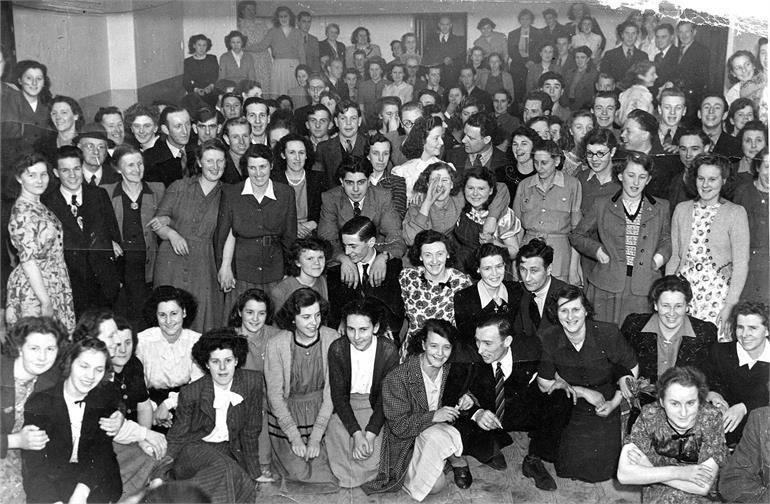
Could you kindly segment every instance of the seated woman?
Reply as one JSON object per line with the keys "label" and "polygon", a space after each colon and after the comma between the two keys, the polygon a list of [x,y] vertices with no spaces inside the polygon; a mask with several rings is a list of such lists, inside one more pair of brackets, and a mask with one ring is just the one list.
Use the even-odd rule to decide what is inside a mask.
{"label": "seated woman", "polygon": [[338,338],[329,347],[329,377],[334,413],[329,422],[326,439],[331,468],[343,488],[355,488],[373,479],[377,475],[382,441],[381,430],[385,420],[383,411],[381,390],[382,382],[389,371],[398,365],[398,349],[390,340],[380,334],[380,314],[378,308],[364,300],[349,302],[342,311],[347,337]]}
{"label": "seated woman", "polygon": [[323,239],[311,236],[304,238],[300,238],[294,242],[288,252],[288,260],[286,266],[288,276],[279,282],[270,292],[271,300],[276,311],[280,309],[293,292],[302,287],[307,287],[311,288],[320,294],[322,298],[328,300],[328,293],[326,279],[326,265],[327,259],[331,254],[331,244]]}
{"label": "seated woman", "polygon": [[728,454],[719,411],[706,402],[707,386],[703,373],[691,366],[669,368],[657,381],[658,401],[645,406],[630,435],[626,439],[619,460],[617,478],[623,484],[643,485],[642,494],[644,503],[678,503],[691,504],[717,501],[716,490],[712,488],[717,480],[719,468],[725,463]]}
{"label": "seated woman", "polygon": [[109,416],[119,408],[117,393],[91,393],[111,371],[110,356],[104,342],[94,338],[88,338],[72,344],[62,360],[62,379],[50,389],[34,393],[25,405],[24,425],[35,426],[47,434],[48,442],[42,450],[26,450],[22,452],[24,489],[29,503],[68,502],[72,503],[99,502],[116,502],[122,494],[121,475],[110,437],[100,427],[100,418]]}
{"label": "seated woman", "polygon": [[539,369],[538,384],[542,391],[548,393],[561,388],[573,399],[574,404],[568,424],[562,432],[555,466],[557,475],[563,478],[571,478],[593,483],[608,480],[614,476],[621,447],[620,404],[623,396],[615,383],[637,375],[638,366],[632,349],[620,335],[616,325],[592,320],[592,309],[583,292],[576,286],[569,285],[556,292],[557,302],[550,316],[557,316],[559,323],[539,334],[542,340],[543,348]]}
{"label": "seated woman", "polygon": [[25,497],[22,482],[22,450],[43,450],[50,439],[46,432],[35,425],[24,426],[24,406],[33,391],[46,389],[56,383],[52,373],[47,373],[54,365],[60,348],[67,339],[67,331],[59,321],[50,317],[22,317],[10,328],[2,347],[0,359],[3,386],[0,390],[0,405],[2,409],[0,425],[0,486],[4,500],[8,502],[25,502]]}
{"label": "seated woman", "polygon": [[736,305],[731,312],[729,325],[733,333],[733,341],[715,344],[711,348],[706,372],[710,388],[707,398],[708,402],[720,409],[722,413],[724,429],[728,445],[735,446],[740,439],[749,413],[754,409],[764,406],[770,406],[770,344],[768,340],[768,309],[766,304],[744,301]]}
{"label": "seated woman", "polygon": [[327,355],[331,343],[340,336],[337,332],[323,325],[329,304],[314,290],[306,287],[293,292],[276,316],[277,325],[284,330],[266,342],[265,373],[269,406],[269,432],[274,464],[284,480],[312,484],[314,493],[331,493],[338,489],[337,479],[331,471],[325,446],[322,442],[333,408],[330,392]]}
{"label": "seated woman", "polygon": [[202,378],[181,388],[174,424],[168,433],[169,455],[174,458],[173,475],[176,480],[190,480],[200,486],[216,502],[254,502],[256,495],[255,479],[260,475],[258,440],[262,424],[262,408],[263,378],[261,373],[240,368],[245,364],[249,346],[245,339],[237,336],[234,330],[222,328],[208,331],[193,345],[192,354],[199,367],[208,371]]}
{"label": "seated woman", "polygon": [[203,376],[203,372],[193,360],[191,350],[201,334],[186,328],[196,315],[197,304],[189,293],[171,286],[158,286],[145,306],[145,319],[150,328],[139,333],[136,354],[144,367],[145,381],[149,390],[150,398],[157,406],[152,420],[156,430],[164,432],[171,426],[172,417],[171,412],[177,406],[178,392],[182,386]]}
{"label": "seated woman", "polygon": [[452,406],[441,406],[444,389],[451,365],[448,360],[457,342],[456,330],[447,320],[429,319],[411,341],[407,360],[387,375],[383,383],[382,398],[386,425],[384,430],[378,474],[375,480],[363,485],[362,489],[369,495],[374,493],[395,492],[402,488],[415,500],[421,501],[430,493],[438,493],[446,484],[443,472],[446,459],[452,456],[461,457],[463,446],[459,431],[451,425],[459,416],[459,408]]}

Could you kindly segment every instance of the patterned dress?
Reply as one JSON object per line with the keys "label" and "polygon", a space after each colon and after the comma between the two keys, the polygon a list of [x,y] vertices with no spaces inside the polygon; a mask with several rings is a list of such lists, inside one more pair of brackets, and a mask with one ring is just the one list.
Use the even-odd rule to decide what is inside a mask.
{"label": "patterned dress", "polygon": [[269,52],[265,51],[257,52],[253,50],[253,46],[262,39],[270,28],[264,21],[257,19],[238,18],[238,30],[242,32],[248,39],[249,43],[245,49],[251,52],[254,62],[257,79],[262,86],[263,90],[270,89],[272,68],[272,60]]}
{"label": "patterned dress", "polygon": [[[11,242],[18,251],[20,262],[35,260],[40,270],[44,286],[49,296],[53,309],[53,315],[59,319],[70,333],[74,330],[75,324],[74,306],[70,281],[63,254],[63,232],[61,223],[57,217],[41,203],[19,198],[13,206],[8,226]],[[10,274],[7,290],[6,321],[9,326],[24,316],[41,316],[41,303],[34,291],[24,270],[19,264]]]}
{"label": "patterned dress", "polygon": [[[721,413],[714,407],[709,404],[701,405],[694,426],[684,434],[679,434],[669,425],[665,410],[656,402],[644,406],[641,413],[625,443],[632,443],[638,447],[655,467],[675,465],[677,466],[703,463],[712,457],[720,468],[727,460],[727,448],[723,431]],[[643,487],[643,503],[648,504],[696,504],[717,501],[707,496],[699,496],[662,484],[652,484]],[[715,488],[709,493],[716,494]]]}
{"label": "patterned dress", "polygon": [[715,324],[728,293],[731,276],[731,267],[720,267],[714,263],[709,244],[709,236],[711,232],[711,226],[720,208],[720,202],[706,207],[696,204],[693,209],[692,232],[691,239],[681,273],[691,284],[693,297],[689,307],[689,315]]}
{"label": "patterned dress", "polygon": [[[23,486],[21,452],[17,449],[9,449],[5,458],[0,459],[0,493],[3,497],[3,502],[9,504],[18,504],[26,502],[26,496]],[[24,407],[27,400],[34,390],[37,377],[25,382],[14,378],[15,395],[14,414],[14,424],[11,433],[18,433],[24,425]]]}

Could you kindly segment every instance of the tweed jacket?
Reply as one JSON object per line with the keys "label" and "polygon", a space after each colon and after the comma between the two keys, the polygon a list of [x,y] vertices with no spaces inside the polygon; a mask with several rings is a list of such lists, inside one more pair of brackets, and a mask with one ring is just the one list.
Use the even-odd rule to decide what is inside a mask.
{"label": "tweed jacket", "polygon": [[[653,383],[657,380],[658,376],[657,333],[641,331],[649,321],[653,314],[646,314],[632,314],[627,316],[621,327],[621,333],[629,343],[636,353],[639,366],[639,376],[647,378]],[[717,342],[717,327],[712,323],[688,316],[689,321],[693,329],[694,337],[683,337],[677,354],[676,366],[692,365],[704,371],[711,346]]]}
{"label": "tweed jacket", "polygon": [[[382,390],[384,415],[386,420],[383,433],[378,476],[361,487],[367,494],[397,491],[402,486],[406,471],[411,459],[417,436],[433,424],[434,411],[429,410],[427,395],[421,371],[419,355],[410,355],[405,362],[394,369],[386,376]],[[446,363],[443,369],[442,383],[439,399],[439,405],[443,404],[442,398],[452,364]]]}
{"label": "tweed jacket", "polygon": [[[292,362],[291,355],[291,346],[294,336],[293,332],[284,330],[269,339],[266,346],[265,365],[265,376],[267,387],[268,402],[272,413],[277,418],[280,428],[287,436],[291,443],[300,441],[301,437],[295,421],[288,408],[286,400],[290,395]],[[322,349],[324,376],[323,402],[314,423],[310,440],[316,442],[320,442],[326,430],[327,425],[333,411],[329,378],[328,361],[328,351],[331,343],[340,336],[337,332],[323,325],[319,330]]]}
{"label": "tweed jacket", "polygon": [[[263,377],[261,372],[243,369],[236,369],[231,386],[230,391],[243,397],[243,401],[237,405],[230,405],[227,411],[227,422],[230,450],[239,464],[253,478],[257,478],[261,473],[258,457],[259,448],[258,441],[262,426]],[[197,442],[211,433],[215,427],[216,411],[213,406],[215,394],[213,380],[209,373],[201,378],[183,387],[180,392],[173,425],[168,433],[168,455],[175,458],[187,444]]]}
{"label": "tweed jacket", "polygon": [[[728,267],[732,271],[729,289],[725,304],[734,304],[738,302],[748,275],[748,264],[750,256],[750,239],[747,213],[742,206],[720,199],[721,206],[710,227],[710,253],[719,272]],[[691,239],[694,201],[681,202],[674,210],[671,227],[672,251],[671,258],[666,267],[666,274],[678,274],[684,265]]]}
{"label": "tweed jacket", "polygon": [[[600,289],[610,292],[618,293],[623,291],[626,274],[626,218],[621,197],[622,190],[613,196],[599,198],[588,209],[582,220],[570,235],[570,243],[582,254],[594,259],[600,246],[609,255],[610,261],[606,264],[596,263],[588,277],[589,282]],[[643,206],[636,253],[631,280],[631,290],[634,295],[646,296],[653,281],[660,277],[660,269],[656,269],[653,260],[654,255],[659,254],[664,258],[660,268],[667,262],[671,254],[671,246],[668,201],[647,195],[643,199]],[[594,237],[598,231],[598,242]]]}

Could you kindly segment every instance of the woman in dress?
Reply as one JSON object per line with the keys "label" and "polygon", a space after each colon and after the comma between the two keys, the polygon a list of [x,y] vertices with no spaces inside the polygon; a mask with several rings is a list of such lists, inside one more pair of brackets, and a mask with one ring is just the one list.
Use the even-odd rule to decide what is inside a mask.
{"label": "woman in dress", "polygon": [[460,416],[459,408],[452,406],[441,406],[444,390],[451,366],[449,359],[457,343],[456,329],[446,320],[432,318],[425,320],[423,326],[410,343],[409,354],[404,363],[397,367],[384,378],[382,389],[382,400],[385,423],[377,479],[363,485],[362,489],[369,495],[374,493],[395,492],[403,488],[409,496],[420,503],[427,495],[440,492],[446,484],[443,472],[446,458],[462,456],[463,446],[459,431],[451,424]]}
{"label": "woman in dress", "polygon": [[[344,44],[338,40],[340,33],[340,26],[336,23],[327,23],[325,29],[326,39],[319,41],[319,55],[321,66],[321,68],[325,68],[328,61],[334,58],[346,58],[346,48]],[[359,78],[364,79],[363,74]]]}
{"label": "woman in dress", "polygon": [[391,340],[380,333],[380,309],[365,300],[357,300],[349,303],[344,307],[341,314],[345,324],[346,337],[337,338],[329,347],[329,377],[334,413],[329,421],[326,436],[331,468],[342,488],[355,488],[373,479],[377,474],[380,460],[381,432],[385,419],[382,407],[382,382],[387,374],[398,365],[398,350]]}
{"label": "woman in dress", "polygon": [[403,268],[399,276],[399,280],[408,324],[408,329],[401,348],[402,361],[405,357],[411,340],[423,326],[426,320],[433,318],[443,319],[454,325],[454,295],[459,291],[472,285],[470,276],[447,265],[448,261],[453,255],[452,241],[445,234],[432,230],[418,232],[409,251],[409,260],[412,266]]}
{"label": "woman in dress", "polygon": [[117,502],[122,492],[121,474],[110,437],[100,426],[100,418],[109,416],[119,408],[118,396],[110,389],[100,389],[106,393],[89,393],[99,386],[111,369],[109,352],[103,342],[94,338],[88,338],[72,344],[62,360],[62,380],[48,390],[34,393],[25,405],[24,422],[26,426],[35,426],[47,434],[48,442],[42,450],[26,450],[22,453],[24,487],[28,502]]}
{"label": "woman in dress", "polygon": [[333,408],[330,392],[328,362],[327,358],[330,345],[340,334],[322,324],[329,305],[317,292],[309,288],[302,288],[294,292],[276,316],[277,325],[284,330],[268,341],[265,362],[265,374],[269,404],[270,434],[274,464],[284,480],[312,484],[314,493],[329,493],[338,490],[337,478],[331,473],[325,444],[323,439]]}
{"label": "woman in dress", "polygon": [[34,153],[23,157],[13,166],[13,173],[20,186],[20,192],[11,211],[8,227],[11,243],[18,250],[19,263],[9,275],[5,316],[7,325],[11,326],[20,318],[26,316],[52,316],[57,318],[70,333],[75,327],[75,317],[73,300],[69,277],[63,255],[62,226],[57,217],[41,203],[40,196],[46,191],[49,181],[49,165],[43,155]]}
{"label": "woman in dress", "polygon": [[[596,120],[592,113],[586,109],[581,109],[571,114],[570,118],[567,122],[567,130],[562,136],[563,140],[561,143],[566,144],[564,151],[564,160],[562,171],[570,175],[579,177],[580,173],[588,168],[586,160],[585,145],[584,140],[592,131],[598,127]],[[550,120],[558,119],[551,115]],[[609,171],[610,179],[612,174],[610,169]],[[584,193],[584,202],[587,196]]]}
{"label": "woman in dress", "polygon": [[186,91],[195,95],[201,100],[213,108],[216,104],[217,96],[215,85],[219,75],[219,67],[216,56],[207,54],[212,46],[212,40],[202,34],[197,34],[190,37],[188,43],[189,57],[184,60],[183,84]]}
{"label": "woman in dress", "polygon": [[594,32],[594,27],[595,19],[588,14],[580,18],[577,24],[578,29],[571,39],[571,44],[574,51],[581,47],[587,47],[591,53],[588,58],[593,57],[593,62],[597,64],[600,60],[603,39],[602,36]]}
{"label": "woman in dress", "polygon": [[287,299],[298,289],[308,287],[316,291],[323,299],[328,300],[328,293],[326,277],[326,266],[328,258],[331,254],[331,244],[323,239],[311,236],[306,238],[300,238],[293,243],[288,252],[286,267],[288,276],[276,285],[270,292],[271,300],[276,311],[280,310]]}
{"label": "woman in dress", "polygon": [[721,340],[730,336],[726,324],[731,309],[739,300],[747,277],[750,252],[749,226],[745,208],[723,199],[722,191],[730,175],[730,169],[727,159],[719,155],[703,154],[695,158],[688,172],[689,180],[697,187],[698,199],[680,203],[674,211],[671,228],[672,244],[672,256],[666,267],[666,274],[677,274],[686,278],[692,286],[693,298],[689,306],[690,315],[716,324],[720,331]]}
{"label": "woman in dress", "polygon": [[365,61],[373,57],[382,57],[381,50],[377,44],[372,44],[370,32],[367,28],[360,26],[351,33],[351,45],[346,47],[345,52],[345,66],[349,68],[354,67],[354,53],[362,49],[365,53]]}
{"label": "woman in dress", "polygon": [[281,6],[276,9],[273,18],[273,26],[252,49],[257,52],[265,51],[269,48],[272,54],[273,62],[269,91],[270,97],[274,98],[286,93],[295,84],[295,68],[306,59],[303,33],[295,27],[295,14],[287,7]]}
{"label": "woman in dress", "polygon": [[413,86],[405,81],[406,65],[397,61],[392,63],[390,71],[391,83],[385,85],[382,92],[382,97],[392,96],[397,97],[400,99],[402,105],[412,101],[414,88]]}
{"label": "woman in dress", "polygon": [[60,147],[67,145],[73,145],[73,142],[85,123],[85,118],[81,108],[77,101],[72,98],[65,96],[56,96],[50,103],[50,124],[54,129],[47,135],[40,138],[35,147],[35,150],[45,155],[50,162],[55,164],[56,154],[56,150]]}
{"label": "woman in dress", "polygon": [[194,361],[191,353],[193,345],[200,338],[200,334],[187,328],[195,317],[197,306],[195,301],[189,293],[171,286],[159,286],[154,289],[145,306],[145,319],[150,328],[139,333],[136,354],[144,366],[145,378],[151,400],[157,405],[153,417],[154,428],[164,433],[171,425],[173,416],[170,412],[177,407],[178,393],[182,386],[203,376],[203,372]]}
{"label": "woman in dress", "polygon": [[248,351],[247,342],[236,335],[234,329],[222,328],[208,331],[193,345],[192,354],[199,367],[208,371],[202,378],[183,387],[179,395],[179,402],[174,423],[168,434],[169,454],[174,460],[174,479],[193,482],[201,488],[216,502],[234,502],[253,503],[256,496],[255,480],[260,474],[258,457],[262,407],[263,377],[259,372],[243,369]]}
{"label": "woman in dress", "polygon": [[728,453],[723,432],[722,419],[719,411],[705,400],[708,390],[705,377],[701,371],[691,367],[673,367],[662,375],[657,383],[658,401],[645,406],[630,435],[626,439],[620,457],[617,477],[622,484],[643,485],[642,494],[644,503],[675,504],[695,504],[711,502],[718,499],[715,486],[719,469],[727,460]]}
{"label": "woman in dress", "polygon": [[42,390],[54,385],[42,377],[55,363],[59,350],[69,336],[63,325],[52,317],[23,317],[11,327],[3,344],[0,359],[3,385],[0,397],[0,405],[2,409],[0,425],[0,488],[4,502],[19,504],[25,502],[25,497],[22,478],[21,450],[43,450],[49,440],[47,433],[34,425],[24,425],[24,407],[31,394],[36,390]]}
{"label": "woman in dress", "polygon": [[127,144],[117,146],[113,154],[113,162],[123,181],[104,186],[110,198],[120,231],[124,275],[118,305],[120,312],[125,314],[134,327],[145,328],[142,312],[144,303],[150,294],[156,264],[157,240],[151,229],[152,220],[163,198],[165,191],[164,183],[144,181],[144,165],[142,153],[138,149]]}
{"label": "woman in dress", "polygon": [[513,98],[515,93],[511,74],[504,70],[504,64],[502,57],[499,53],[494,52],[490,54],[487,60],[489,70],[483,73],[483,78],[481,73],[477,72],[479,76],[478,81],[478,87],[485,90],[493,97],[496,92],[503,91],[508,91]]}
{"label": "woman in dress", "polygon": [[711,348],[708,364],[704,370],[707,374],[710,391],[706,399],[722,412],[724,429],[728,446],[734,447],[740,440],[749,414],[752,410],[765,406],[770,406],[769,380],[770,370],[769,314],[767,304],[748,301],[743,301],[735,305],[730,315],[730,327],[732,331],[732,341],[715,344]]}
{"label": "woman in dress", "polygon": [[725,98],[729,105],[739,98],[746,98],[750,100],[756,108],[759,106],[760,100],[765,87],[767,87],[766,76],[753,53],[747,50],[739,50],[731,55],[727,62],[727,68],[729,69],[728,80],[732,85],[726,93]]}
{"label": "woman in dress", "polygon": [[3,160],[14,161],[19,156],[29,151],[48,132],[49,116],[49,103],[52,97],[50,91],[50,81],[47,75],[47,66],[33,60],[22,60],[15,65],[16,84],[18,84],[18,90],[9,87],[3,88],[2,99],[3,116],[2,120]]}
{"label": "woman in dress", "polygon": [[643,60],[634,64],[629,68],[621,85],[624,90],[619,96],[620,107],[616,114],[616,122],[619,124],[625,124],[629,112],[636,109],[640,109],[652,114],[654,110],[654,98],[649,90],[655,85],[657,77],[656,69],[654,63],[647,60]]}
{"label": "woman in dress", "polygon": [[250,146],[241,159],[241,173],[248,173],[248,178],[242,182],[225,187],[221,197],[215,235],[215,253],[219,284],[226,294],[225,305],[230,307],[240,294],[251,288],[259,288],[267,292],[284,277],[284,253],[297,238],[297,215],[294,190],[284,184],[274,182],[269,178],[275,156],[269,147],[259,144]]}
{"label": "woman in dress", "polygon": [[508,58],[508,49],[507,38],[505,34],[500,32],[494,31],[497,25],[490,19],[485,17],[480,20],[477,25],[480,35],[473,43],[470,47],[478,47],[482,49],[484,58],[488,58],[491,53],[497,53],[501,55],[503,60],[507,62]]}
{"label": "woman in dress", "polygon": [[645,189],[654,171],[653,158],[645,154],[629,152],[625,162],[615,168],[622,187],[621,191],[612,196],[605,196],[594,200],[576,228],[570,235],[570,242],[577,251],[597,261],[586,278],[588,283],[586,294],[594,307],[597,320],[619,324],[630,314],[645,312],[648,306],[647,296],[652,284],[661,274],[661,269],[671,256],[671,239],[668,202],[645,194]]}
{"label": "woman in dress", "polygon": [[539,49],[537,61],[528,61],[526,64],[527,69],[526,84],[526,92],[528,93],[537,89],[540,76],[548,72],[557,72],[555,60],[556,49],[552,41],[547,41]]}
{"label": "woman in dress", "polygon": [[226,147],[219,139],[212,139],[197,147],[196,154],[196,172],[190,177],[177,180],[169,186],[150,226],[162,240],[157,254],[154,285],[172,285],[190,292],[198,302],[197,316],[190,327],[197,332],[221,326],[223,322],[224,299],[218,284],[212,242],[217,221],[223,184],[220,180],[225,168]]}
{"label": "woman in dress", "polygon": [[158,133],[158,113],[154,107],[148,107],[139,103],[134,103],[124,112],[125,122],[129,130],[126,135],[126,142],[139,149],[143,152],[154,146],[159,137]]}
{"label": "woman in dress", "polygon": [[558,290],[555,310],[559,323],[541,333],[543,348],[537,381],[541,391],[549,393],[562,388],[574,402],[569,422],[562,432],[555,466],[557,475],[563,478],[572,478],[592,483],[604,481],[614,477],[621,448],[620,404],[623,397],[616,383],[638,373],[638,366],[632,349],[619,333],[616,325],[593,321],[591,307],[582,291],[577,287],[570,285]]}
{"label": "woman in dress", "polygon": [[228,51],[220,56],[219,63],[219,80],[229,80],[238,83],[244,80],[257,80],[257,74],[252,54],[243,50],[248,42],[248,38],[238,30],[234,30],[224,37],[224,42]]}
{"label": "woman in dress", "polygon": [[444,126],[441,117],[431,116],[417,119],[401,147],[402,152],[408,161],[392,169],[393,174],[404,178],[406,182],[407,201],[412,202],[414,195],[414,186],[421,173],[430,165],[439,161],[443,145]]}
{"label": "woman in dress", "polygon": [[768,302],[768,288],[770,284],[770,240],[768,236],[770,211],[768,210],[770,174],[770,163],[768,157],[768,148],[764,147],[752,160],[752,173],[754,180],[740,185],[736,190],[733,198],[733,202],[744,207],[748,218],[750,234],[750,252],[749,269],[746,282],[740,299],[762,302]]}

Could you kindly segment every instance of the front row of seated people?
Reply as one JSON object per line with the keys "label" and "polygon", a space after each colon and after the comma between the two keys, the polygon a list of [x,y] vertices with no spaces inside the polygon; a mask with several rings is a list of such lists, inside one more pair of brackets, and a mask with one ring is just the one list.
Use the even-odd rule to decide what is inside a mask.
{"label": "front row of seated people", "polygon": [[[24,317],[12,327],[3,354],[3,384],[14,382],[15,388],[3,386],[3,423],[4,486],[23,485],[28,502],[113,502],[140,489],[152,473],[195,484],[216,502],[254,502],[257,482],[272,481],[271,467],[287,482],[308,485],[318,494],[359,486],[368,494],[401,490],[419,501],[444,487],[446,466],[461,489],[473,482],[466,455],[500,471],[508,466],[502,450],[512,442],[509,432],[528,431],[531,441],[521,469],[540,489],[555,490],[556,483],[542,461],[553,462],[557,476],[596,483],[616,476],[621,483],[643,485],[644,502],[700,502],[718,495],[731,501],[760,502],[768,496],[768,427],[757,418],[767,418],[768,318],[766,306],[746,301],[735,306],[730,322],[736,342],[714,344],[715,327],[706,336],[694,329],[700,322],[677,311],[692,296],[686,281],[670,275],[655,282],[650,295],[656,314],[622,326],[591,320],[591,306],[581,289],[547,278],[534,291],[551,290],[541,315],[551,321],[537,332],[522,329],[540,321],[525,270],[523,286],[500,281],[492,298],[497,308],[472,317],[473,339],[443,319],[423,319],[399,365],[399,350],[384,329],[387,323],[379,305],[367,299],[352,300],[340,312],[342,335],[325,325],[329,303],[313,289],[301,288],[292,293],[273,318],[279,329],[267,324],[272,309],[270,296],[257,288],[244,292],[234,305],[229,328],[213,329],[201,335],[184,328],[184,319],[195,316],[195,302],[175,287],[159,287],[147,304],[158,325],[137,335],[108,311],[85,313],[68,342],[66,328],[49,317]],[[648,354],[642,335],[669,330],[676,320],[674,366],[666,365],[667,349],[659,349],[656,358]],[[639,398],[631,389],[646,382],[647,401],[623,440],[620,403]],[[158,375],[179,373],[172,381],[144,381],[155,359],[175,363],[158,370]],[[480,247],[479,266],[490,267],[506,250]],[[478,288],[489,289],[496,279],[486,271]],[[730,457],[725,434],[738,444]],[[532,257],[519,257],[518,265],[531,266]],[[422,252],[428,240],[416,238]],[[166,436],[155,432],[169,426]]]}

